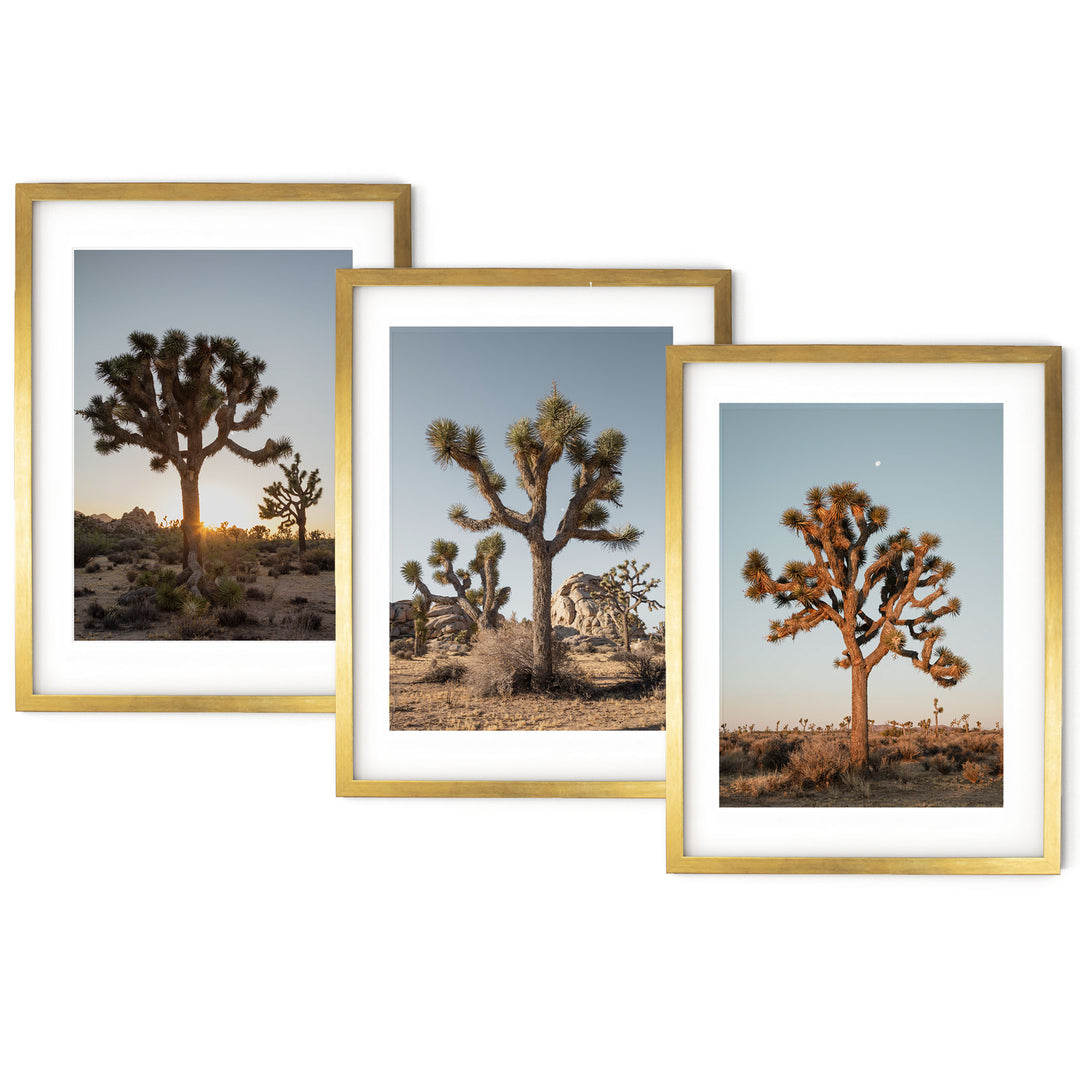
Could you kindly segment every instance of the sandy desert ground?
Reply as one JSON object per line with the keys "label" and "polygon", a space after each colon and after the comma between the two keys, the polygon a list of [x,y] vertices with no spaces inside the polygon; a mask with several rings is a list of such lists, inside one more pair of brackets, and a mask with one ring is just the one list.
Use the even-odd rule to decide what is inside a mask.
{"label": "sandy desert ground", "polygon": [[[628,684],[629,678],[625,667],[611,655],[581,655],[574,660],[595,687],[589,700],[557,693],[535,695],[530,693],[505,697],[475,698],[461,682],[423,682],[433,663],[431,656],[417,659],[390,657],[390,727],[394,730],[663,730],[665,715],[665,700]],[[438,657],[436,663],[458,662],[468,667],[470,656]]]}

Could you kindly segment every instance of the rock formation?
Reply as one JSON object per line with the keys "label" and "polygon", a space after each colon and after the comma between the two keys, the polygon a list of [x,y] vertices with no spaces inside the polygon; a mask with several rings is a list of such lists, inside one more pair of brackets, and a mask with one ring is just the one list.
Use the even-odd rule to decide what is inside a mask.
{"label": "rock formation", "polygon": [[[462,611],[453,597],[435,595],[428,615],[428,639],[454,636],[470,627],[471,622]],[[400,638],[413,636],[412,599],[389,602],[389,637],[391,641]]]}
{"label": "rock formation", "polygon": [[[567,627],[585,636],[602,637],[617,639],[621,638],[621,629],[617,613],[600,588],[598,575],[579,572],[567,578],[553,593],[551,609],[553,627]],[[631,627],[631,638],[643,638],[646,632],[640,627]]]}

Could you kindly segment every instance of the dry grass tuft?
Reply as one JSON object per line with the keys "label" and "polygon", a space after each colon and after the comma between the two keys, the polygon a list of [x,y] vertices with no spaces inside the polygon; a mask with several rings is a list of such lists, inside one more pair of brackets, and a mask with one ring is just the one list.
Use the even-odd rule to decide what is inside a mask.
{"label": "dry grass tuft", "polygon": [[804,787],[826,787],[849,771],[850,761],[847,748],[836,739],[814,739],[803,743],[792,755],[789,764],[788,769],[794,785]]}
{"label": "dry grass tuft", "polygon": [[[532,625],[510,622],[495,630],[481,632],[477,637],[464,683],[472,695],[480,697],[508,696],[529,690],[532,673]],[[583,697],[590,696],[593,684],[573,662],[564,643],[556,638],[553,642],[553,678],[551,689]]]}

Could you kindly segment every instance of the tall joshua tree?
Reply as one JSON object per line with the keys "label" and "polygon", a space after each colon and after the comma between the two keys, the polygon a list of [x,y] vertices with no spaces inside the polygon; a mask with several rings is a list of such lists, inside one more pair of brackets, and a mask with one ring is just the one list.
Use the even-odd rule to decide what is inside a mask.
{"label": "tall joshua tree", "polygon": [[298,531],[298,552],[302,556],[306,549],[306,529],[307,509],[318,503],[323,493],[317,468],[310,473],[300,468],[301,458],[297,452],[291,465],[278,464],[284,476],[284,481],[275,481],[263,489],[265,497],[259,508],[260,519],[269,520],[282,517],[281,527],[296,526]]}
{"label": "tall joshua tree", "polygon": [[150,468],[163,473],[171,464],[180,474],[183,515],[182,524],[184,573],[188,586],[195,589],[202,574],[202,533],[199,492],[200,471],[207,459],[224,450],[258,466],[277,461],[292,451],[290,439],[268,439],[261,449],[248,449],[234,441],[233,435],[257,429],[278,397],[277,389],[260,383],[266,368],[265,361],[242,350],[234,338],[187,334],[175,329],[167,331],[160,341],[151,333],[133,332],[128,336],[129,352],[96,363],[97,377],[109,386],[109,396],[94,395],[85,409],[76,412],[89,421],[97,438],[94,449],[105,456],[130,445],[151,453]]}
{"label": "tall joshua tree", "polygon": [[[445,467],[454,464],[468,474],[471,487],[488,503],[488,516],[473,519],[460,502],[449,509],[450,520],[467,531],[486,532],[499,524],[527,539],[532,559],[533,690],[544,690],[552,678],[552,641],[551,604],[553,559],[574,539],[598,542],[613,550],[631,549],[641,537],[641,530],[631,525],[610,529],[608,504],[619,506],[622,492],[619,467],[626,448],[626,435],[615,429],[606,429],[592,442],[585,437],[590,427],[590,418],[553,386],[550,394],[538,402],[536,418],[523,417],[508,426],[505,439],[518,472],[518,484],[529,500],[529,508],[520,512],[509,507],[501,499],[507,484],[485,453],[485,438],[478,426],[463,427],[448,417],[434,420],[427,428],[427,441],[436,462]],[[574,469],[570,498],[552,537],[544,537],[551,470],[565,455]]]}
{"label": "tall joshua tree", "polygon": [[[779,523],[799,535],[811,552],[812,561],[790,560],[774,579],[765,554],[751,549],[742,570],[748,598],[758,603],[770,596],[779,609],[796,609],[784,619],[771,622],[767,641],[778,642],[830,620],[840,631],[845,648],[833,666],[851,671],[851,762],[854,769],[865,770],[868,764],[867,682],[870,672],[888,655],[904,657],[944,688],[954,686],[970,672],[969,663],[940,643],[946,631],[936,623],[945,615],[958,615],[962,606],[958,597],[945,598],[956,567],[935,554],[941,537],[927,531],[914,540],[906,528],[893,533],[875,546],[872,560],[867,561],[866,548],[869,538],[887,527],[889,508],[872,503],[869,495],[852,483],[836,483],[827,488],[813,487],[806,494],[804,511],[794,507],[783,512]],[[863,610],[873,591],[878,590],[876,610]],[[919,645],[908,647],[908,634]]]}
{"label": "tall joshua tree", "polygon": [[[474,557],[464,570],[454,568],[459,554],[458,546],[450,540],[438,539],[432,542],[428,563],[435,571],[433,577],[438,584],[451,586],[454,590],[460,607],[468,619],[479,629],[493,629],[498,626],[498,612],[510,597],[510,587],[499,587],[499,561],[505,552],[505,540],[501,533],[493,532],[477,542]],[[430,603],[433,597],[424,580],[420,563],[413,560],[404,563],[401,569],[402,576]],[[477,589],[472,586],[474,576],[480,585]]]}
{"label": "tall joshua tree", "polygon": [[615,608],[620,620],[625,651],[629,652],[631,647],[630,630],[632,624],[640,624],[641,620],[636,614],[637,609],[643,605],[650,612],[663,607],[661,603],[649,597],[648,593],[660,584],[659,579],[644,579],[651,563],[646,563],[639,568],[635,560],[627,560],[600,576],[599,586]]}

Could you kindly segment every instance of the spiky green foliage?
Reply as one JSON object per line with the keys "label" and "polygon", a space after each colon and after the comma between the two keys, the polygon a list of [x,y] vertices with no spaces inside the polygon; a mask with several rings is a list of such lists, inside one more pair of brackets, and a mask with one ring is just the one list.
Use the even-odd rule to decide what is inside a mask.
{"label": "spiky green foliage", "polygon": [[641,620],[636,611],[642,606],[650,612],[664,607],[648,594],[660,584],[659,578],[646,579],[645,575],[650,566],[650,562],[638,567],[635,559],[629,559],[610,569],[600,577],[599,586],[618,614],[622,628],[625,651],[630,652],[630,629],[632,624]]}
{"label": "spiky green foliage", "polygon": [[608,505],[620,506],[622,493],[619,469],[627,444],[626,436],[616,429],[603,430],[594,443],[585,438],[590,425],[589,417],[554,387],[549,395],[538,402],[536,418],[524,417],[508,425],[505,441],[518,469],[518,485],[533,503],[529,511],[517,512],[501,502],[507,483],[485,454],[484,436],[477,427],[463,427],[451,418],[438,418],[428,425],[426,438],[435,461],[444,467],[455,464],[469,475],[469,485],[488,503],[489,516],[473,519],[462,502],[451,505],[449,518],[465,530],[485,533],[498,524],[526,536],[532,531],[541,505],[546,510],[549,471],[565,455],[574,468],[571,498],[554,537],[548,542],[554,556],[573,538],[600,542],[614,550],[628,549],[640,539],[641,531],[632,525],[608,528]]}
{"label": "spiky green foliage", "polygon": [[[480,494],[487,506],[486,516],[472,517],[462,502],[450,506],[449,519],[466,531],[486,533],[499,525],[526,538],[532,554],[534,579],[533,618],[535,629],[534,688],[545,688],[551,678],[551,562],[573,540],[597,542],[616,552],[631,549],[643,534],[635,525],[610,526],[610,506],[620,507],[623,489],[619,471],[627,444],[625,434],[611,427],[589,441],[590,418],[553,384],[551,392],[537,403],[535,416],[518,418],[507,427],[505,441],[517,471],[517,485],[530,501],[527,510],[515,510],[502,501],[506,483],[486,455],[483,434],[476,428],[463,427],[452,418],[438,418],[429,424],[425,435],[434,460],[444,468],[454,464],[467,474],[470,488]],[[570,497],[552,537],[545,537],[550,471],[564,456],[573,469]]]}
{"label": "spiky green foliage", "polygon": [[228,609],[239,607],[243,603],[245,596],[245,590],[243,584],[231,576],[218,576],[215,585],[215,599],[219,606]]}
{"label": "spiky green foliage", "polygon": [[163,472],[171,465],[180,473],[184,502],[184,565],[202,528],[198,516],[198,479],[204,462],[223,450],[257,465],[278,461],[292,450],[288,438],[268,439],[260,449],[248,449],[232,437],[259,428],[278,397],[276,388],[262,385],[266,362],[245,352],[234,338],[188,334],[176,329],[167,331],[160,340],[148,332],[132,332],[128,338],[129,352],[96,363],[97,377],[109,387],[106,395],[93,395],[85,408],[76,412],[90,423],[96,437],[95,450],[106,457],[130,445],[148,452],[152,471]]}
{"label": "spiky green foliage", "polygon": [[303,554],[306,547],[306,522],[308,509],[318,503],[323,493],[318,468],[312,471],[302,470],[300,453],[296,453],[290,465],[279,464],[285,481],[275,481],[264,488],[264,498],[259,507],[260,519],[269,520],[281,518],[280,527],[297,527],[299,553]]}
{"label": "spiky green foliage", "polygon": [[[889,509],[873,504],[868,494],[851,482],[811,488],[804,499],[805,510],[788,509],[781,515],[780,524],[801,536],[812,555],[812,562],[789,561],[778,576],[772,577],[766,556],[758,550],[749,551],[742,570],[746,597],[757,603],[771,597],[776,607],[796,609],[784,619],[771,622],[767,639],[774,642],[789,639],[829,620],[842,631],[846,648],[834,665],[845,670],[855,665],[871,670],[887,655],[905,657],[942,687],[954,686],[970,671],[967,662],[937,643],[945,633],[937,620],[960,612],[960,598],[947,595],[947,583],[956,567],[933,553],[941,544],[941,537],[925,531],[914,541],[908,529],[899,529],[876,544],[870,560],[866,553],[868,541],[887,527]],[[877,592],[876,611],[863,609]]]}

